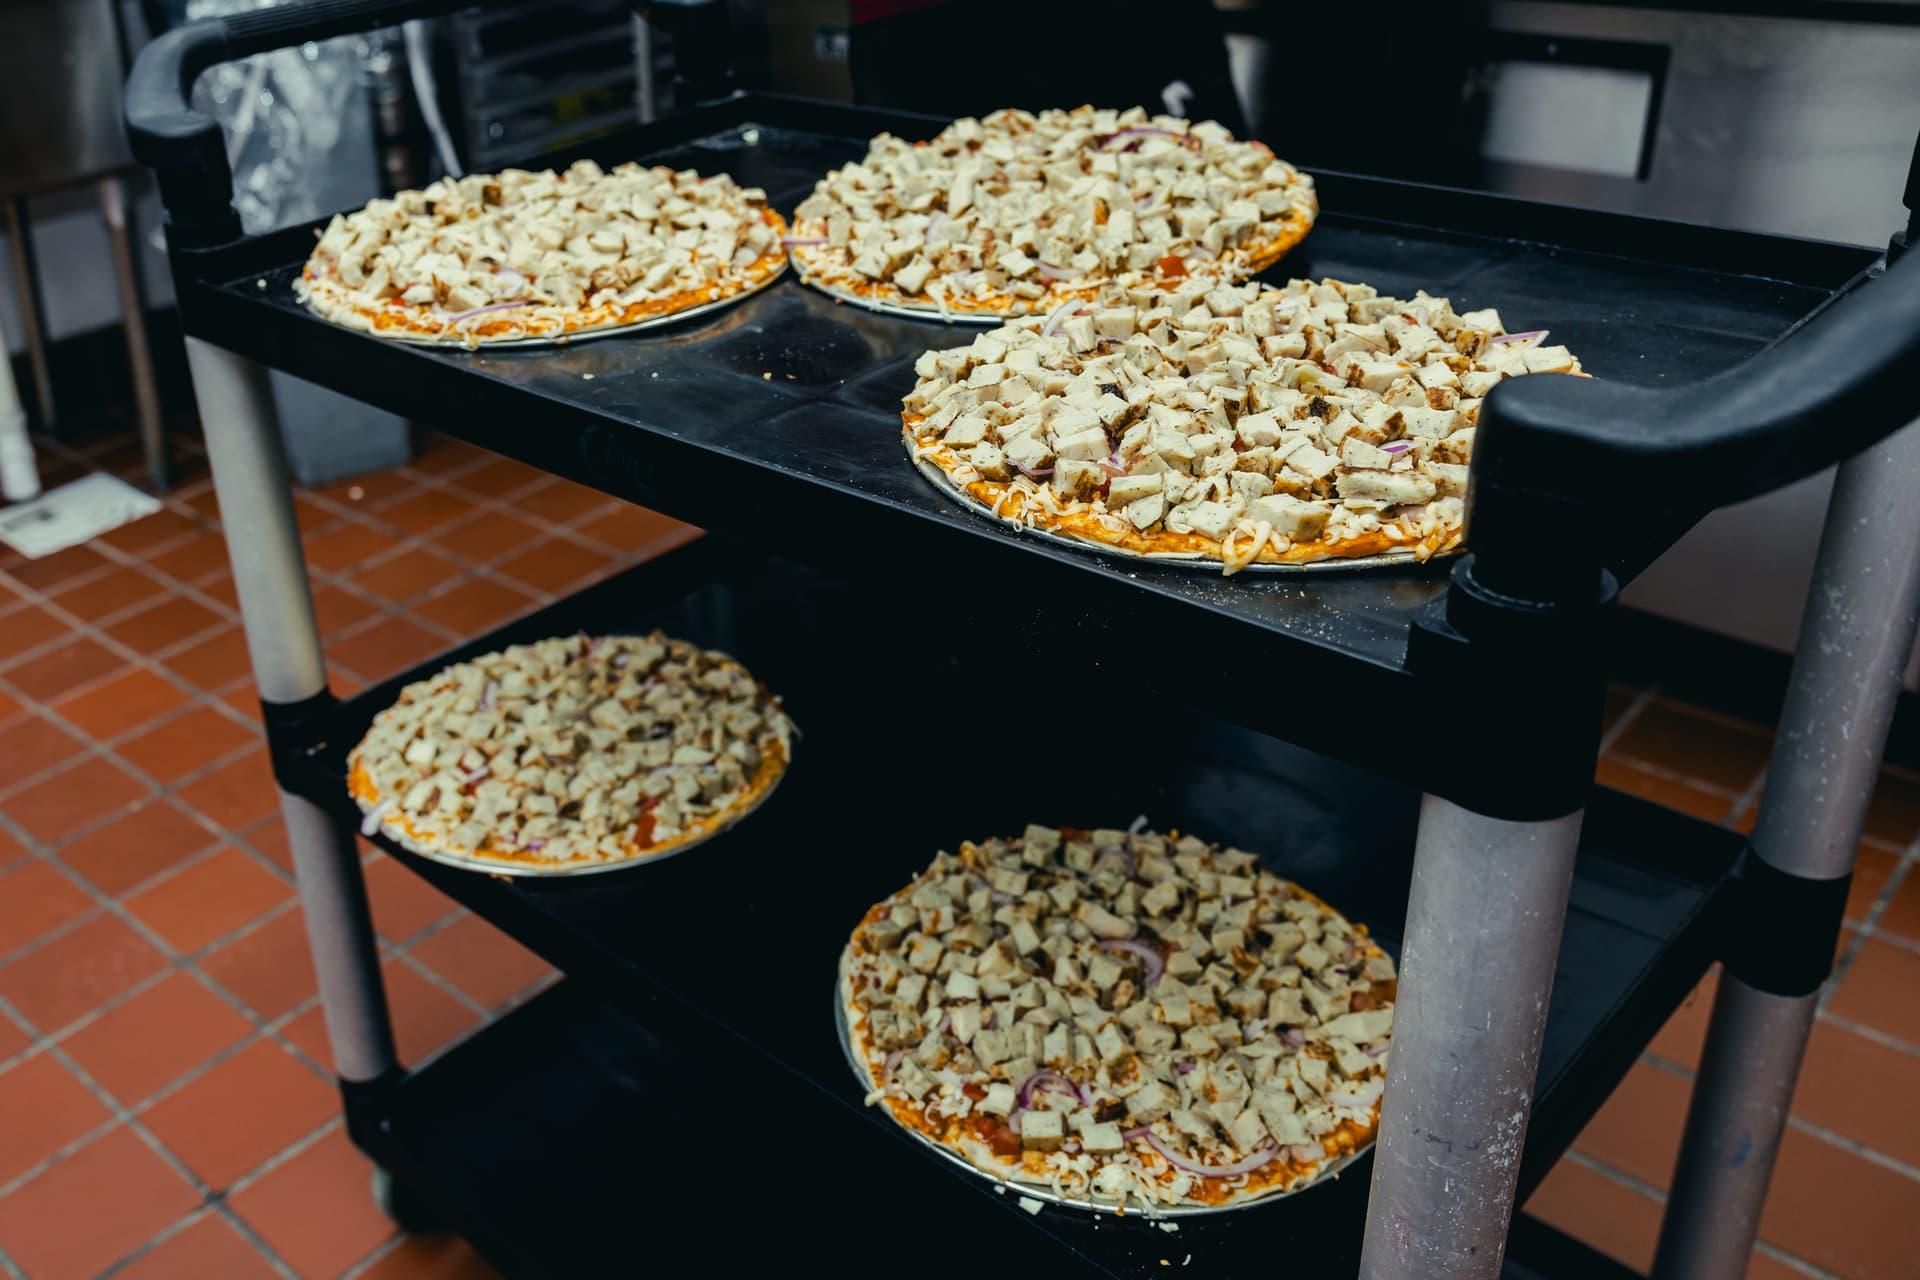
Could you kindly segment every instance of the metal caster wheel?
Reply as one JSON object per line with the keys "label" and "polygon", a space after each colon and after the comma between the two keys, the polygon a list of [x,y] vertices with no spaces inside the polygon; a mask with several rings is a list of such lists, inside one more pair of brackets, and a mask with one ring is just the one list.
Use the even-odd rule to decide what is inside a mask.
{"label": "metal caster wheel", "polygon": [[436,1205],[416,1188],[398,1179],[389,1170],[375,1165],[371,1178],[371,1193],[376,1204],[385,1215],[408,1234],[422,1234],[444,1229],[446,1224]]}

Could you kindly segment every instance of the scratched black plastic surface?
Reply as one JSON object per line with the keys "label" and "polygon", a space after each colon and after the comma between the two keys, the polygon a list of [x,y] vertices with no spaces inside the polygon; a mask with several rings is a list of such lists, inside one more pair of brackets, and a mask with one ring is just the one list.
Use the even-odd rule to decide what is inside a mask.
{"label": "scratched black plastic surface", "polygon": [[[679,1108],[669,1120],[607,1108],[603,1125],[653,1127],[668,1156],[621,1165],[619,1186],[648,1205],[674,1203],[673,1175],[715,1167],[715,1155],[687,1149],[699,1133],[713,1134],[723,1154],[758,1150],[768,1107],[690,1106],[671,1082],[706,1078],[723,1099],[748,1086],[721,1087],[694,1059],[717,1055],[727,1080],[747,1079],[791,1110],[793,1126],[822,1140],[756,1232],[727,1237],[741,1264],[768,1265],[794,1246],[790,1233],[829,1205],[857,1238],[910,1237],[935,1221],[980,1243],[957,1256],[917,1257],[934,1275],[969,1273],[1005,1249],[1047,1249],[1040,1232],[1094,1274],[1148,1276],[1192,1253],[1197,1275],[1269,1275],[1274,1249],[1349,1271],[1363,1220],[1368,1165],[1359,1163],[1335,1184],[1226,1218],[1185,1221],[1177,1233],[1050,1208],[1035,1218],[955,1174],[866,1109],[832,1030],[831,1003],[837,954],[864,906],[903,884],[939,848],[1041,822],[1123,826],[1136,815],[1258,851],[1271,868],[1318,891],[1399,951],[1418,797],[1406,788],[1180,709],[1155,686],[1129,691],[1157,707],[1154,746],[1132,747],[1122,734],[1038,736],[1014,748],[974,709],[1009,705],[994,689],[1011,651],[985,634],[929,652],[938,614],[908,601],[854,635],[843,619],[857,590],[785,563],[762,561],[706,539],[463,647],[462,655],[545,635],[661,628],[735,653],[783,699],[803,733],[789,777],[761,812],[709,845],[657,864],[563,882],[513,883],[395,856],[647,1022],[670,1062],[650,1069]],[[1712,959],[1716,921],[1708,910],[1741,843],[1735,834],[1603,790],[1590,806],[1557,975],[1522,1180],[1531,1187],[1571,1140]],[[475,1144],[593,1145],[605,1135],[559,1136],[554,1108],[581,1112],[569,1057],[552,1067],[568,1099],[523,1108],[534,1135],[451,1138],[461,1106],[429,1098],[443,1119],[411,1118],[414,1157],[484,1206],[490,1167],[475,1164]],[[440,666],[440,658],[349,701],[324,725],[295,785],[321,803],[344,808],[344,753],[404,683]],[[552,1275],[636,1246],[630,1224],[614,1220],[597,1236],[593,1211],[570,1221]],[[649,1229],[646,1253],[666,1261],[714,1244],[666,1213]],[[522,1108],[495,1113],[506,1126]]]}
{"label": "scratched black plastic surface", "polygon": [[[941,564],[972,582],[1032,574],[1034,593],[1102,610],[1203,608],[1222,622],[1298,643],[1320,676],[1364,679],[1402,663],[1412,613],[1444,590],[1444,568],[1235,577],[1114,560],[1041,543],[964,509],[910,469],[900,445],[896,412],[920,350],[970,341],[971,328],[883,316],[835,303],[791,278],[731,309],[667,329],[546,349],[463,352],[400,346],[333,328],[302,311],[288,286],[311,239],[297,233],[229,253],[230,275],[187,301],[188,331],[537,464],[711,527],[772,529],[782,539],[816,538],[815,554],[865,557],[872,565]],[[1739,363],[1827,301],[1872,254],[1451,193],[1330,175],[1321,182],[1323,215],[1305,242],[1266,275],[1339,276],[1405,295],[1422,286],[1466,308],[1498,306],[1509,329],[1548,327],[1596,376],[1652,385],[1690,382]],[[634,157],[719,172],[765,187],[774,205],[788,213],[828,168],[859,156],[874,125],[853,109],[762,101],[753,120],[717,126],[709,135],[660,149],[644,129],[613,160]],[[1752,253],[1743,274],[1692,269],[1687,262]],[[1580,252],[1542,243],[1578,230]],[[1455,223],[1445,229],[1418,225],[1435,209]]]}

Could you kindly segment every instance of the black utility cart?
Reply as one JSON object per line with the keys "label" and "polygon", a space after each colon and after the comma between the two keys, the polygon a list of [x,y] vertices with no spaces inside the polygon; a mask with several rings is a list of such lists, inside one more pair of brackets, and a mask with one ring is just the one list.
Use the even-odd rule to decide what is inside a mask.
{"label": "black utility cart", "polygon": [[[841,306],[793,280],[681,326],[548,348],[469,352],[385,342],[317,320],[291,293],[314,229],[242,236],[218,129],[187,106],[191,80],[214,62],[455,6],[326,1],[187,26],[144,51],[127,93],[135,149],[160,174],[180,309],[352,1136],[387,1172],[386,1204],[403,1222],[456,1228],[512,1277],[811,1273],[878,1268],[921,1275],[1364,1275],[1368,1280],[1625,1275],[1624,1270],[1515,1211],[1711,962],[1727,963],[1658,1271],[1670,1280],[1741,1276],[1819,983],[1828,970],[1854,847],[1920,600],[1920,431],[1894,432],[1920,409],[1920,260],[1889,266],[1873,252],[1325,172],[1320,223],[1272,275],[1351,278],[1403,296],[1420,287],[1555,330],[1596,377],[1517,379],[1484,405],[1473,472],[1470,557],[1395,571],[1218,574],[1075,553],[964,510],[907,465],[897,411],[920,351],[970,340],[968,331]],[[1234,1213],[1165,1223],[1020,1203],[928,1154],[862,1102],[829,1007],[838,952],[859,914],[946,846],[1039,822],[1120,826],[1137,814],[1247,847],[1373,927],[1404,971],[1379,1145],[1334,1184]],[[423,1067],[396,1062],[343,779],[345,753],[401,686],[452,659],[538,636],[658,627],[736,653],[785,701],[805,735],[781,792],[739,828],[688,856],[563,882],[495,878],[387,852],[565,970],[563,983]],[[712,530],[708,536],[344,702],[329,694],[264,367],[273,366]],[[1845,459],[1760,824],[1752,839],[1592,786],[1600,726],[1603,616],[1623,583],[1707,511]],[[590,155],[728,173],[787,211],[878,131],[929,137],[943,122],[797,100],[737,95],[591,146]],[[1148,699],[1159,749],[1138,754],[1068,708]]]}

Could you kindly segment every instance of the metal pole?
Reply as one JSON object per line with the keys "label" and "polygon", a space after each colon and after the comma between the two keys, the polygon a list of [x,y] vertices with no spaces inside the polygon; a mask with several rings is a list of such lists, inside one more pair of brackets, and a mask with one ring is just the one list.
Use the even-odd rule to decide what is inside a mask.
{"label": "metal pole", "polygon": [[139,263],[130,231],[125,180],[119,173],[102,178],[99,185],[102,213],[109,232],[136,406],[137,420],[149,477],[156,491],[167,488],[168,475],[163,422],[146,325],[144,293],[141,284]]}
{"label": "metal pole", "polygon": [[[1884,751],[1885,740],[1920,615],[1920,426],[1914,423],[1841,466],[1830,503],[1753,840],[1755,858],[1786,878],[1826,886],[1836,914],[1844,894],[1831,892],[1850,873]],[[1740,1280],[1745,1274],[1827,965],[1827,954],[1803,989],[1767,990],[1729,971],[1721,978],[1654,1266],[1657,1280]],[[1824,943],[1839,920],[1810,922]]]}
{"label": "metal pole", "polygon": [[1541,822],[1513,822],[1480,815],[1428,794],[1421,809],[1393,1039],[1360,1273],[1363,1280],[1494,1280],[1501,1270],[1583,811]]}
{"label": "metal pole", "polygon": [[[282,446],[265,371],[254,363],[190,336],[185,341],[256,682],[273,732],[272,707],[291,707],[325,694],[326,677]],[[396,1057],[353,831],[309,802],[282,791],[282,806],[337,1071],[348,1082],[371,1082],[393,1067]]]}
{"label": "metal pole", "polygon": [[44,314],[36,260],[33,250],[30,214],[23,199],[6,201],[7,231],[24,338],[43,431],[57,437],[56,405],[46,351]]}
{"label": "metal pole", "polygon": [[3,329],[0,329],[0,495],[10,502],[23,502],[40,494],[40,484],[32,446],[28,433],[26,413],[20,401]]}

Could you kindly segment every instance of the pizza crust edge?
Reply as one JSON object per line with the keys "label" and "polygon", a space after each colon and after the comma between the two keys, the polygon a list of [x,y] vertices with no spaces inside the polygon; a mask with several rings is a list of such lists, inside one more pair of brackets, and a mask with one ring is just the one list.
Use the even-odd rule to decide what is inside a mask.
{"label": "pizza crust edge", "polygon": [[[1092,281],[1053,281],[1040,299],[1024,300],[1005,294],[942,303],[926,294],[906,294],[890,281],[872,281],[844,266],[819,261],[820,251],[828,246],[793,245],[788,252],[802,282],[839,300],[866,307],[897,307],[937,319],[945,317],[985,322],[1026,315],[1043,315],[1068,301],[1093,299],[1114,280],[1104,276]],[[1170,286],[1182,279],[1199,279],[1218,285],[1241,283],[1278,262],[1307,236],[1316,220],[1291,218],[1280,234],[1251,248],[1242,247],[1228,270],[1188,270],[1183,277],[1155,277]],[[796,222],[794,235],[802,234]]]}
{"label": "pizza crust edge", "polygon": [[1465,526],[1454,526],[1419,540],[1391,538],[1379,531],[1339,541],[1292,545],[1284,555],[1265,542],[1255,555],[1229,557],[1227,543],[1197,533],[1115,531],[1091,513],[1055,513],[1040,504],[1030,504],[1011,481],[977,480],[962,484],[951,472],[966,465],[949,446],[916,438],[914,428],[925,419],[903,412],[903,443],[916,469],[977,512],[1023,529],[1044,531],[1113,554],[1185,564],[1219,564],[1234,572],[1251,564],[1297,567],[1379,556],[1413,564],[1459,551],[1464,544]]}
{"label": "pizza crust edge", "polygon": [[775,210],[764,207],[761,218],[778,232],[774,247],[746,267],[711,285],[619,307],[604,306],[543,319],[490,318],[455,335],[447,333],[445,322],[427,324],[417,310],[401,303],[372,309],[350,300],[350,292],[333,280],[315,275],[315,256],[309,257],[296,284],[296,294],[311,313],[330,323],[369,334],[407,342],[472,349],[485,344],[587,335],[653,320],[665,320],[695,308],[757,292],[776,282],[788,267],[786,220]]}

